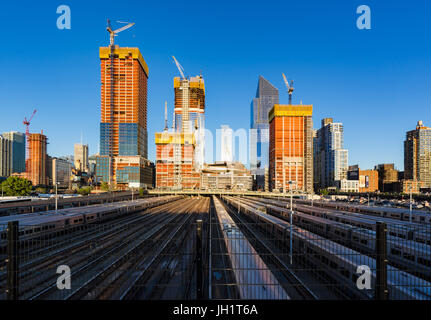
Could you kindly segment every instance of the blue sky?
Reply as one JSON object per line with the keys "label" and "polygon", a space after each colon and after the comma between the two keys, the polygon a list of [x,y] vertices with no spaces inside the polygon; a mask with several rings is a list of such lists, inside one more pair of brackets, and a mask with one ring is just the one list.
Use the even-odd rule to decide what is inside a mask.
{"label": "blue sky", "polygon": [[[347,1],[321,1],[315,0],[287,1],[128,1],[27,1],[1,3],[0,26],[2,32],[0,58],[0,131],[18,130],[24,132],[23,118],[30,115],[35,107],[38,111],[31,125],[32,133],[43,129],[49,140],[48,153],[55,156],[73,154],[73,143],[81,141],[81,131],[93,154],[98,151],[100,111],[100,66],[97,49],[109,43],[105,19],[131,21],[137,24],[115,38],[118,45],[139,47],[150,69],[148,102],[149,158],[155,160],[154,133],[164,127],[164,101],[168,100],[168,107],[173,110],[173,77],[178,74],[170,56],[175,55],[189,75],[203,74],[206,85],[206,126],[214,132],[222,124],[228,124],[235,129],[249,127],[250,100],[255,96],[258,77],[260,73],[280,89],[280,103],[287,103],[288,98],[281,75],[282,71],[295,81],[294,101],[314,105],[314,127],[319,128],[322,117],[331,117],[345,125],[345,146],[349,151],[349,164],[359,164],[363,169],[372,168],[376,163],[394,162],[399,169],[403,169],[403,142],[406,131],[414,128],[418,119],[431,127],[431,20],[429,16],[431,5],[428,1]],[[361,3],[371,7],[371,30],[356,29],[356,9]],[[71,7],[71,30],[58,30],[56,8],[63,3]]]}

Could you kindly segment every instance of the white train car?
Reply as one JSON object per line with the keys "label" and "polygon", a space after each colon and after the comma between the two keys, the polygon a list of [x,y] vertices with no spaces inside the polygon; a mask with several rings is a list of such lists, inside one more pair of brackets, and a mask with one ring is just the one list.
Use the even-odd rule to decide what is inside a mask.
{"label": "white train car", "polygon": [[232,267],[236,280],[237,286],[241,299],[275,299],[282,300],[291,299],[285,291],[277,279],[244,235],[236,225],[223,206],[217,198],[213,195],[213,200],[215,207],[218,220],[220,224],[225,244],[228,252]]}

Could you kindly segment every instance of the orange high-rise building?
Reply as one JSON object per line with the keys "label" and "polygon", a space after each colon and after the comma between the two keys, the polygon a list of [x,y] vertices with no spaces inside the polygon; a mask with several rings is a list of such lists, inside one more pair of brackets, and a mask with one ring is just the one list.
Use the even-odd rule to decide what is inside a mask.
{"label": "orange high-rise building", "polygon": [[269,120],[270,126],[269,133],[270,137],[269,148],[269,178],[270,188],[272,191],[277,190],[281,192],[285,192],[291,189],[303,191],[309,193],[313,193],[313,160],[312,115],[313,105],[285,105],[275,104],[273,108],[269,111]]}
{"label": "orange high-rise building", "polygon": [[[194,77],[186,78],[174,77],[175,106],[174,110],[176,131],[187,133],[195,133],[195,164],[198,169],[202,169],[204,161],[204,146],[205,140],[204,136],[205,122],[205,86],[203,76],[196,76]],[[196,127],[202,130],[195,131]]]}
{"label": "orange high-rise building", "polygon": [[170,132],[167,131],[155,134],[156,152],[156,187],[159,188],[184,189],[195,189],[200,187],[200,173],[196,171],[194,167],[195,155],[195,144],[194,135],[190,133]]}
{"label": "orange high-rise building", "polygon": [[[126,185],[131,183],[135,186],[139,186],[143,183],[142,178],[148,175],[140,170],[146,170],[148,153],[147,139],[147,95],[148,67],[138,48],[116,47],[100,47],[101,73],[101,112],[100,135],[100,156],[96,167],[98,180],[117,185],[121,184]],[[123,157],[128,157],[126,162],[131,165],[124,166]],[[116,164],[116,158],[123,160],[121,165]],[[138,158],[134,160],[129,158],[133,156]],[[119,166],[122,171],[117,173]]]}
{"label": "orange high-rise building", "polygon": [[29,157],[26,161],[26,177],[32,182],[34,186],[41,185],[47,185],[47,171],[46,167],[47,163],[47,137],[42,133],[38,134],[39,133],[31,133],[28,137],[27,144],[28,142]]}

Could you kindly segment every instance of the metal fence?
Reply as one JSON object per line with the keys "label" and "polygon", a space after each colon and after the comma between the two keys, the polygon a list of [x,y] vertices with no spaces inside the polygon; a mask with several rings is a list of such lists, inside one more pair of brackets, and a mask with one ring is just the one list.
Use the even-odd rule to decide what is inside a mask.
{"label": "metal fence", "polygon": [[[273,285],[272,275],[277,279],[277,287],[284,290],[291,299],[372,299],[431,300],[431,247],[429,241],[431,233],[431,225],[425,224],[405,223],[394,221],[390,223],[376,221],[367,223],[367,228],[356,226],[302,213],[298,211],[282,210],[277,214],[268,206],[260,205],[240,198],[224,197],[225,207],[234,221],[230,226],[224,226],[212,219],[212,228],[219,231],[212,233],[212,247],[221,247],[219,251],[212,251],[212,261],[228,260],[227,267],[219,267],[213,277],[223,277],[212,284],[213,291],[218,293],[213,298],[228,298],[230,294],[220,289],[236,288],[240,293],[255,285],[254,283],[238,283],[238,267],[245,265],[259,271],[262,276],[260,298],[273,299],[273,293],[265,288],[265,284]],[[246,240],[257,252],[248,252],[242,246]],[[233,228],[240,230],[233,236],[225,231]],[[226,237],[230,237],[233,244],[234,250],[226,244]],[[236,259],[242,259],[242,263],[230,263]]]}
{"label": "metal fence", "polygon": [[141,212],[102,222],[85,223],[79,221],[62,229],[42,230],[43,226],[20,226],[12,221],[2,227],[0,242],[0,299],[267,299],[378,299],[431,300],[431,224],[372,222],[366,228],[295,211],[282,210],[236,197],[213,198],[210,204],[209,198],[185,199]]}

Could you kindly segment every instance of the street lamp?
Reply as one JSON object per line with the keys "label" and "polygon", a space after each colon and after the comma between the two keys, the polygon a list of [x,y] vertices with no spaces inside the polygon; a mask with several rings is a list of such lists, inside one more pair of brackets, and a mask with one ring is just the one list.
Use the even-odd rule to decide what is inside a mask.
{"label": "street lamp", "polygon": [[409,214],[409,221],[411,224],[412,220],[412,185],[409,186],[410,195],[410,199]]}
{"label": "street lamp", "polygon": [[293,242],[293,234],[292,236],[293,230],[293,188],[293,184],[296,184],[296,181],[288,181],[290,192],[290,213],[289,217],[290,223],[290,236],[289,234],[290,240],[290,263],[292,266],[293,258],[293,246],[292,248]]}
{"label": "street lamp", "polygon": [[56,193],[55,198],[55,211],[57,214],[58,206],[58,188],[59,182],[55,182],[55,189]]}

